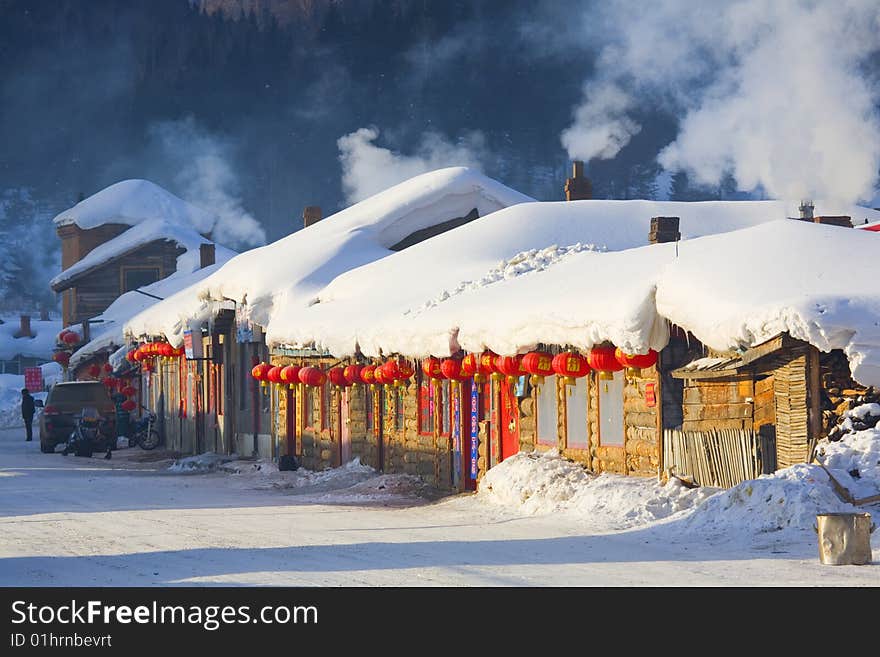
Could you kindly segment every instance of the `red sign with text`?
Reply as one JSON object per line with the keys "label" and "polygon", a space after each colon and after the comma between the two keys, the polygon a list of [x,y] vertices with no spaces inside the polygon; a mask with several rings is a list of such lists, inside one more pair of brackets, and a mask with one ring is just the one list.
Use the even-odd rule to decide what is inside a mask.
{"label": "red sign with text", "polygon": [[24,373],[25,383],[25,387],[31,392],[39,392],[43,390],[43,384],[42,369],[39,367],[30,367],[25,369]]}

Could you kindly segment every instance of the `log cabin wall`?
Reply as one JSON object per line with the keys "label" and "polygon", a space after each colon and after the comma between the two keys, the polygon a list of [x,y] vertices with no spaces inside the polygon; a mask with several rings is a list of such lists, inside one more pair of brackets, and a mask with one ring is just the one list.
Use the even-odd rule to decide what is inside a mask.
{"label": "log cabin wall", "polygon": [[661,390],[657,390],[661,385],[656,367],[642,369],[640,375],[628,377],[624,390],[625,455],[627,474],[642,476],[657,476],[660,468],[660,452]]}
{"label": "log cabin wall", "polygon": [[[354,385],[345,389],[349,402],[349,418],[341,417],[343,391],[327,383],[325,395],[329,407],[324,415],[328,422],[322,423],[321,388],[313,388],[308,395],[305,385],[297,384],[295,397],[298,458],[307,469],[318,470],[340,466],[341,422],[348,422],[352,458],[357,457],[364,464],[386,473],[417,475],[431,485],[447,488],[451,485],[451,466],[448,437],[439,435],[439,408],[435,408],[435,431],[429,435],[421,435],[418,430],[418,384],[414,381],[407,386],[376,386],[373,390],[364,385]],[[273,428],[277,443],[283,452],[287,437],[287,394],[275,394]],[[329,358],[300,358],[274,355],[271,359],[273,365],[295,365],[319,367],[325,371],[332,366],[344,366],[351,363]],[[306,427],[305,403],[311,399],[313,426]],[[372,399],[372,428],[368,427],[367,408],[369,395]],[[382,446],[380,450],[380,424]]]}
{"label": "log cabin wall", "polygon": [[703,379],[684,379],[682,412],[683,416],[682,431],[709,431],[713,429],[751,429],[754,423],[753,406],[749,399],[755,397],[752,374],[746,373],[721,378]]}

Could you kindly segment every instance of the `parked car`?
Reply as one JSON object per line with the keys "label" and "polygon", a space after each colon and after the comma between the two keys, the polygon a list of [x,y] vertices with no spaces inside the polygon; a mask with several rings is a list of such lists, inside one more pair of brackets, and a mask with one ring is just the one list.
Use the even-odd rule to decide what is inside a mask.
{"label": "parked car", "polygon": [[95,407],[106,422],[115,423],[115,406],[105,386],[100,381],[77,381],[57,383],[49,390],[39,422],[41,452],[50,453],[55,451],[56,445],[67,442],[75,427],[75,416],[79,415],[84,407]]}

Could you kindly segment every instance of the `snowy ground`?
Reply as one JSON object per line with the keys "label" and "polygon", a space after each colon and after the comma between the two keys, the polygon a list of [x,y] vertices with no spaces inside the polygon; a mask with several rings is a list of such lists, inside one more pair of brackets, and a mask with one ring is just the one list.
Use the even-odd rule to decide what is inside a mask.
{"label": "snowy ground", "polygon": [[[172,461],[167,454],[120,449],[111,461],[39,454],[37,443],[25,443],[20,429],[0,432],[0,585],[197,585],[220,584],[334,586],[338,585],[629,586],[880,586],[880,541],[874,533],[872,566],[823,566],[818,561],[816,535],[804,523],[810,508],[791,526],[778,529],[742,520],[773,517],[762,513],[763,505],[737,503],[737,496],[751,500],[758,497],[734,491],[689,490],[674,482],[662,487],[651,481],[602,475],[596,478],[560,458],[519,455],[494,471],[480,495],[455,495],[439,499],[412,477],[379,475],[356,462],[329,472],[280,472],[270,464],[211,457],[196,459],[196,468]],[[800,505],[804,486],[762,482],[763,492],[789,490]],[[819,481],[815,504],[839,504],[824,497],[826,485]],[[725,509],[729,522],[718,521]]]}

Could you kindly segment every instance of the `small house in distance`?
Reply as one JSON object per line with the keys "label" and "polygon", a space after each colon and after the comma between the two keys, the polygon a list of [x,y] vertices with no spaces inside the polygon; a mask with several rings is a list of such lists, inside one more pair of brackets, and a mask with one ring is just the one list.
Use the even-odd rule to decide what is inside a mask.
{"label": "small house in distance", "polygon": [[67,326],[98,316],[123,294],[154,283],[182,270],[191,271],[213,264],[216,257],[216,246],[208,236],[214,222],[211,215],[146,180],[125,180],[104,189],[56,216],[54,221],[62,246],[62,272],[49,283],[54,291],[62,295],[62,322]]}

